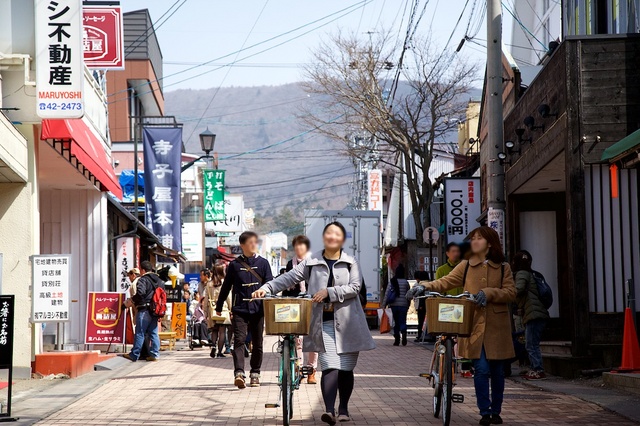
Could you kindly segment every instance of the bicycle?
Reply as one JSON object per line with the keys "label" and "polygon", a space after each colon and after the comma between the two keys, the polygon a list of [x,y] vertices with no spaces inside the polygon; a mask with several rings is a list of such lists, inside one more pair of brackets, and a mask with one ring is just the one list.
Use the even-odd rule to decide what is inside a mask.
{"label": "bicycle", "polygon": [[299,336],[308,334],[311,321],[311,311],[313,302],[310,295],[304,294],[297,297],[283,297],[270,295],[263,298],[265,314],[265,327],[267,335],[279,335],[278,350],[280,357],[278,383],[280,390],[278,403],[266,403],[264,408],[282,408],[283,426],[289,426],[293,415],[293,392],[299,389],[302,380],[313,372],[313,367],[299,367],[297,354],[296,347],[296,340]]}
{"label": "bicycle", "polygon": [[455,385],[455,370],[456,360],[454,356],[454,348],[457,337],[465,337],[471,334],[473,323],[473,314],[475,307],[474,296],[466,292],[456,296],[449,296],[434,292],[430,292],[416,298],[427,298],[428,327],[430,332],[439,334],[435,344],[429,372],[419,375],[428,379],[434,390],[432,407],[434,417],[438,418],[442,410],[442,421],[444,426],[449,426],[451,418],[452,403],[464,403],[464,395],[452,393]]}

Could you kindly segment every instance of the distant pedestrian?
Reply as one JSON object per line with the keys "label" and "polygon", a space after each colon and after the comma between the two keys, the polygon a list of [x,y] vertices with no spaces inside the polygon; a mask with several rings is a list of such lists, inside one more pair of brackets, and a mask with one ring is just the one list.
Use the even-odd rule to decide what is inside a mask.
{"label": "distant pedestrian", "polygon": [[263,355],[264,314],[262,301],[245,301],[251,298],[251,294],[258,289],[265,283],[273,279],[270,265],[267,260],[257,255],[258,245],[258,235],[250,231],[245,231],[240,235],[239,240],[243,254],[228,264],[227,272],[218,297],[216,307],[216,313],[221,316],[225,301],[233,289],[232,312],[232,322],[234,334],[234,348],[233,352],[234,366],[234,384],[241,389],[246,387],[245,365],[244,352],[246,348],[245,341],[248,332],[251,333],[252,342],[251,357],[250,386],[255,387],[260,386],[260,373]]}
{"label": "distant pedestrian", "polygon": [[[321,388],[325,406],[325,412],[320,419],[330,425],[350,420],[349,403],[354,387],[354,369],[357,363],[359,352],[375,349],[375,344],[369,330],[364,312],[361,306],[359,295],[362,280],[358,264],[355,259],[342,250],[346,237],[346,230],[340,222],[332,222],[325,226],[323,233],[324,250],[315,253],[300,263],[287,273],[269,282],[253,293],[253,297],[264,297],[268,294],[276,294],[305,280],[308,293],[313,295],[313,305],[310,333],[304,341],[305,352],[318,352],[320,367],[322,371]],[[339,392],[340,398],[337,420],[335,414],[335,403]]]}
{"label": "distant pedestrian", "polygon": [[[216,345],[212,347],[210,354],[211,358],[224,358],[225,342],[227,335],[227,330],[231,323],[231,304],[232,296],[230,292],[227,297],[223,302],[222,307],[221,316],[223,320],[214,320],[209,316],[209,327],[211,334],[211,342]],[[212,272],[212,280],[205,290],[205,305],[212,306],[216,309],[220,295],[221,290],[224,280],[224,265],[217,265]]]}
{"label": "distant pedestrian", "polygon": [[480,425],[502,424],[501,412],[504,394],[505,379],[504,374],[504,361],[514,358],[514,350],[511,333],[511,324],[509,316],[509,304],[515,300],[516,291],[512,274],[509,265],[504,262],[504,256],[497,231],[485,226],[473,229],[467,238],[470,242],[471,250],[468,260],[462,261],[449,275],[432,282],[425,282],[415,285],[408,294],[408,298],[423,294],[428,290],[441,292],[460,287],[474,295],[476,304],[473,319],[473,329],[470,337],[458,338],[459,352],[462,357],[473,360],[474,370],[474,383],[477,405],[481,414]]}
{"label": "distant pedestrian", "polygon": [[541,335],[550,316],[548,310],[541,301],[539,297],[537,283],[534,277],[534,272],[532,269],[532,258],[530,253],[525,250],[520,250],[514,256],[512,262],[512,268],[515,274],[515,284],[517,292],[516,304],[518,309],[517,314],[521,317],[525,330],[525,345],[529,358],[531,370],[523,376],[528,380],[540,380],[546,378],[543,366],[543,362],[540,347]]}
{"label": "distant pedestrian", "polygon": [[[447,258],[446,262],[437,269],[435,278],[439,279],[447,275],[459,264],[461,257],[461,253],[460,246],[457,244],[452,242],[447,244],[446,249],[446,254]],[[446,292],[446,294],[454,296],[458,295],[462,293],[462,288],[456,288]]]}
{"label": "distant pedestrian", "polygon": [[132,361],[136,361],[139,359],[141,350],[146,336],[150,339],[150,346],[149,350],[150,354],[146,359],[148,361],[157,361],[159,358],[159,352],[160,342],[158,332],[158,319],[153,313],[151,304],[156,288],[164,288],[164,283],[154,271],[153,266],[150,261],[143,261],[140,266],[142,276],[137,280],[136,287],[136,293],[131,299],[137,309],[136,326],[134,344],[130,353],[123,356]]}
{"label": "distant pedestrian", "polygon": [[385,307],[389,306],[392,311],[394,323],[394,346],[399,346],[401,340],[403,346],[407,346],[407,315],[410,301],[406,300],[406,294],[410,287],[409,283],[405,277],[405,270],[403,265],[399,265],[395,271],[394,277],[391,279],[384,296],[382,306]]}

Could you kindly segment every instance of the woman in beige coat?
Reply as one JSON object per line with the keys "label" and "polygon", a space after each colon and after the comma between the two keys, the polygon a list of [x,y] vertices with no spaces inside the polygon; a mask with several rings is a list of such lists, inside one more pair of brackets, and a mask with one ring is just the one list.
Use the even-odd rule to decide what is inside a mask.
{"label": "woman in beige coat", "polygon": [[210,355],[213,358],[225,358],[224,350],[227,331],[231,324],[231,294],[230,292],[223,306],[222,314],[223,320],[214,320],[215,312],[215,308],[225,276],[224,265],[216,265],[212,272],[212,279],[207,284],[205,288],[204,301],[204,305],[207,309],[207,315],[211,337],[212,344],[213,344]]}
{"label": "woman in beige coat", "polygon": [[430,291],[444,292],[459,287],[476,296],[477,306],[474,313],[473,330],[470,338],[458,338],[459,352],[460,356],[473,360],[474,368],[474,383],[478,407],[481,415],[480,425],[503,424],[500,416],[505,382],[503,368],[504,361],[515,356],[512,342],[509,304],[515,301],[516,291],[511,270],[504,257],[498,234],[492,228],[480,227],[471,232],[467,238],[471,246],[471,256],[457,265],[449,275],[432,282],[423,282],[411,290],[408,298]]}

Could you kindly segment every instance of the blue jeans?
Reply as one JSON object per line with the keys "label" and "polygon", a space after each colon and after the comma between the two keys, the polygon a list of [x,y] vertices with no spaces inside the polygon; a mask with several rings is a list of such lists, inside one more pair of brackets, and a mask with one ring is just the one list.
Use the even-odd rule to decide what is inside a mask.
{"label": "blue jeans", "polygon": [[[503,360],[487,360],[484,347],[483,346],[480,358],[473,360],[474,371],[474,384],[478,407],[482,416],[496,414],[500,414],[503,401],[505,382]],[[491,395],[489,388],[489,383],[491,383]]]}
{"label": "blue jeans", "polygon": [[137,360],[140,356],[140,353],[146,336],[148,336],[150,340],[149,351],[152,357],[159,358],[159,353],[160,341],[158,333],[158,319],[150,314],[148,310],[146,309],[138,311],[136,318],[136,327],[135,331],[134,344],[132,349],[130,355],[133,360]]}
{"label": "blue jeans", "polygon": [[541,334],[545,327],[546,323],[546,319],[536,319],[528,321],[525,325],[525,344],[528,354],[532,371],[544,371],[542,356],[540,348]]}
{"label": "blue jeans", "polygon": [[406,332],[407,328],[406,320],[407,320],[408,307],[402,306],[391,306],[392,313],[394,321],[394,336],[399,336],[401,332]]}

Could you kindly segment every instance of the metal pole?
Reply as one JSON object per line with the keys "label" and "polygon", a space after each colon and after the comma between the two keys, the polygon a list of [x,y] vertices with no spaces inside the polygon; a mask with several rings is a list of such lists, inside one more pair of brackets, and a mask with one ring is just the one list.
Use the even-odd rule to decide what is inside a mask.
{"label": "metal pole", "polygon": [[[138,186],[138,139],[138,117],[135,116],[133,141],[134,145],[134,216],[136,221],[135,225],[137,228],[137,223],[139,219],[139,211],[138,213],[139,206],[138,199],[139,195]],[[133,267],[137,267],[140,266],[136,264],[136,260],[138,257],[136,239],[134,234],[133,255]]]}
{"label": "metal pole", "polygon": [[428,264],[430,280],[433,281],[434,279],[433,271],[434,267],[433,262],[433,231],[430,227],[428,230],[429,250],[429,260]]}
{"label": "metal pole", "polygon": [[[504,210],[505,206],[504,191],[504,169],[498,160],[498,153],[503,150],[503,113],[502,96],[503,92],[502,69],[502,9],[500,0],[487,0],[487,95],[486,99],[488,123],[488,138],[484,143],[487,148],[488,157],[487,166],[487,204],[489,208]],[[504,229],[502,229],[502,235],[504,235]]]}

